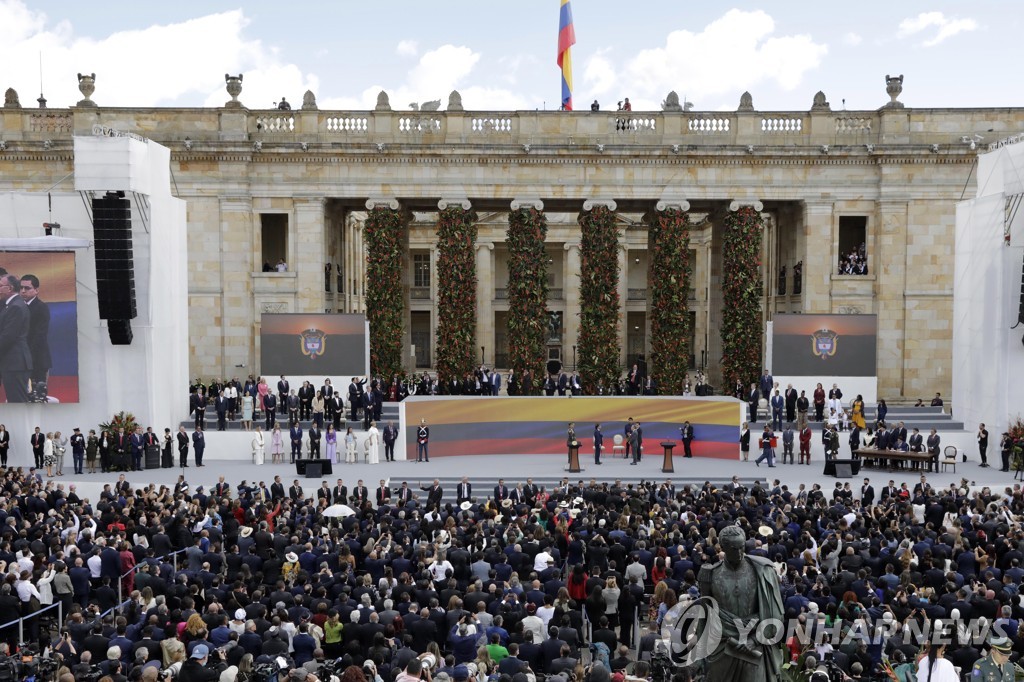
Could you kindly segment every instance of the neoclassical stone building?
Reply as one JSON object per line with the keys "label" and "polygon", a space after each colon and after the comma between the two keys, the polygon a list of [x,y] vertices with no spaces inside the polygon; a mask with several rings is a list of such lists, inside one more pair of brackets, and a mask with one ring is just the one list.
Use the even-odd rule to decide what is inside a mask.
{"label": "neoclassical stone building", "polygon": [[[266,312],[363,312],[367,287],[363,226],[368,206],[381,203],[401,208],[409,223],[405,279],[408,308],[404,333],[408,370],[433,366],[436,326],[436,227],[439,201],[463,203],[476,213],[477,344],[483,362],[501,367],[508,357],[506,218],[512,204],[542,207],[550,224],[547,240],[550,327],[549,354],[572,368],[579,330],[580,210],[599,203],[614,207],[621,225],[619,334],[623,367],[651,347],[647,295],[650,272],[646,215],[675,205],[690,211],[692,276],[689,294],[693,366],[707,365],[714,382],[721,354],[720,338],[723,216],[740,205],[753,205],[763,213],[763,317],[783,312],[859,312],[879,315],[879,396],[918,396],[950,392],[954,203],[974,193],[975,155],[989,143],[1024,129],[1024,109],[914,109],[900,104],[898,79],[888,79],[891,102],[874,111],[834,111],[820,92],[808,111],[758,112],[747,95],[736,112],[682,112],[671,97],[661,112],[464,111],[456,92],[441,111],[393,111],[383,93],[374,111],[320,111],[310,92],[297,110],[249,110],[237,98],[241,83],[229,78],[230,101],[218,109],[106,108],[89,99],[95,82],[86,76],[85,99],[72,109],[23,109],[11,91],[0,115],[0,190],[46,190],[72,171],[72,135],[91,135],[97,125],[145,136],[171,148],[176,195],[188,201],[191,373],[207,377],[258,372],[260,316]],[[864,244],[868,275],[838,275],[839,257]],[[263,272],[283,259],[288,272]]]}

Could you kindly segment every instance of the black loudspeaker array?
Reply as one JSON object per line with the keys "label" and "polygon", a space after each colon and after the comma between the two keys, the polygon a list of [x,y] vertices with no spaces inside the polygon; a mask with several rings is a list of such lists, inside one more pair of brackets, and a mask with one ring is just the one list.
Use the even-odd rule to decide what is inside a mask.
{"label": "black loudspeaker array", "polygon": [[120,193],[108,192],[104,197],[93,197],[92,204],[99,318],[108,321],[108,332],[112,345],[129,345],[133,337],[130,320],[137,316],[134,276],[130,201]]}

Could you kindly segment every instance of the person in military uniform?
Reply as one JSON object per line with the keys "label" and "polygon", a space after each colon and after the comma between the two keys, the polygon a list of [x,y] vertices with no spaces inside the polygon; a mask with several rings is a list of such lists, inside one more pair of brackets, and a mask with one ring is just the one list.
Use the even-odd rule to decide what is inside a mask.
{"label": "person in military uniform", "polygon": [[1013,682],[1015,678],[1015,669],[1009,658],[1012,646],[1012,642],[1009,638],[997,636],[993,634],[990,638],[990,649],[988,654],[977,661],[973,667],[970,680],[980,682]]}

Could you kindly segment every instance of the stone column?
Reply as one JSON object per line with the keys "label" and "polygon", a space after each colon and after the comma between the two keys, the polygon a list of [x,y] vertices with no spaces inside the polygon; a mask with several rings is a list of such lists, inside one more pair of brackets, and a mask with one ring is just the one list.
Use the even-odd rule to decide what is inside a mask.
{"label": "stone column", "polygon": [[411,342],[411,318],[409,302],[409,263],[408,228],[409,214],[401,210],[398,200],[391,198],[371,198],[365,203],[369,212],[364,229],[364,235],[371,260],[366,271],[371,280],[365,292],[366,307],[371,328],[371,371],[386,377],[410,369],[414,364],[410,356]]}
{"label": "stone column", "polygon": [[656,204],[654,211],[644,216],[648,229],[648,259],[646,317],[648,372],[657,380],[660,393],[667,395],[681,395],[688,368],[689,355],[695,350],[689,346],[689,319],[690,307],[688,293],[692,277],[693,264],[689,262],[689,202],[684,199],[664,199]]}
{"label": "stone column", "polygon": [[293,203],[295,215],[295,248],[290,255],[289,268],[297,275],[296,288],[297,312],[323,313],[324,308],[323,265],[326,251],[325,230],[325,200],[322,196],[313,198],[294,198]]}
{"label": "stone column", "polygon": [[[567,366],[572,362],[572,348],[579,345],[580,305],[580,276],[581,272],[580,243],[575,241],[564,244],[565,255],[563,284],[564,290],[565,309],[564,324],[566,346],[563,350],[563,356],[569,361],[562,363]],[[572,367],[572,371],[576,371],[576,367]],[[576,361],[578,365],[578,354]]]}
{"label": "stone column", "polygon": [[802,290],[802,308],[805,313],[831,313],[830,293],[831,289],[831,276],[837,266],[837,260],[835,250],[836,241],[833,220],[833,201],[812,202],[807,200],[804,204],[804,218],[803,222],[805,251],[803,259]]}
{"label": "stone column", "polygon": [[[878,327],[877,352],[877,368],[891,368],[878,374],[878,397],[906,395],[907,384],[905,355],[907,343],[907,305],[916,305],[920,302],[908,297],[908,201],[885,201],[878,202],[880,225],[876,242],[876,253],[885,254],[885,259],[875,257],[873,263],[869,255],[869,268],[874,263],[876,279]],[[919,353],[927,353],[936,342],[922,342],[920,334],[917,339],[910,341]],[[949,381],[944,377],[939,379],[932,366],[930,374],[931,381]],[[919,226],[922,233],[931,226]]]}
{"label": "stone column", "polygon": [[[254,340],[257,321],[254,312],[254,301],[251,274],[259,269],[254,264],[252,252],[249,246],[254,232],[259,232],[258,217],[254,215],[251,197],[225,197],[220,200],[220,242],[217,246],[220,251],[220,291],[219,312],[221,349],[220,376],[232,377],[242,373],[243,368],[246,374],[257,371]],[[207,332],[211,338],[219,338],[213,330]]]}

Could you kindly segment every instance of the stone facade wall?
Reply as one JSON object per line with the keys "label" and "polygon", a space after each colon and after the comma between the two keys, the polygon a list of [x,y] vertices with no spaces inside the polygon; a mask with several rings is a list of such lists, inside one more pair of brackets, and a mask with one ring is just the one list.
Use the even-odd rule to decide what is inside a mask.
{"label": "stone facade wall", "polygon": [[[260,313],[364,310],[363,247],[359,232],[366,199],[397,199],[404,208],[428,215],[428,224],[413,229],[413,248],[432,250],[429,216],[441,198],[469,198],[482,223],[476,260],[479,273],[479,341],[491,362],[495,347],[494,314],[508,307],[486,294],[501,286],[504,214],[513,198],[541,197],[551,215],[565,214],[565,221],[552,221],[550,239],[565,295],[555,303],[565,312],[566,354],[579,327],[575,319],[579,234],[573,216],[587,199],[614,198],[625,221],[640,217],[666,196],[689,199],[693,212],[719,217],[732,200],[760,200],[771,217],[772,237],[766,248],[766,318],[776,312],[872,312],[879,315],[879,395],[915,397],[950,392],[954,204],[974,192],[972,169],[976,154],[962,138],[986,137],[984,144],[1024,129],[1024,109],[887,109],[858,112],[632,112],[628,131],[618,130],[614,112],[285,112],[238,109],[96,109],[2,111],[0,123],[0,190],[44,190],[71,172],[72,134],[91,135],[96,124],[149,137],[171,148],[175,193],[188,201],[191,374],[208,377],[243,375],[258,372]],[[717,365],[720,255],[712,224],[696,231],[692,310],[698,311],[695,354],[705,349],[705,300],[711,303],[710,363]],[[846,277],[835,274],[839,218],[866,214],[869,277]],[[283,214],[288,220],[288,274],[262,273],[261,213]],[[647,249],[643,228],[624,229],[621,282],[641,281],[630,253]],[[778,268],[786,264],[791,288],[793,263],[803,260],[803,290],[776,298]],[[345,293],[324,293],[324,262],[344,264]],[[644,308],[623,293],[621,341],[625,363],[625,313]],[[709,267],[712,291],[705,291]]]}

